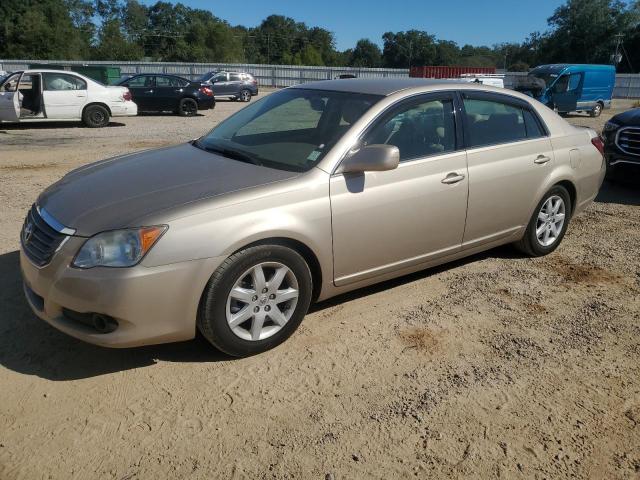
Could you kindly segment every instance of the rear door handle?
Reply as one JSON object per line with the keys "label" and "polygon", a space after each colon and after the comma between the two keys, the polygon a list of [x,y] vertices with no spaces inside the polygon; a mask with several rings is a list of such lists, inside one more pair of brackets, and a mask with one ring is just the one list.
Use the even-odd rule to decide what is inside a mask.
{"label": "rear door handle", "polygon": [[534,161],[534,163],[539,164],[544,164],[550,161],[551,159],[550,157],[543,155],[539,155]]}
{"label": "rear door handle", "polygon": [[144,93],[153,93],[153,90],[147,90],[149,91],[145,91]]}
{"label": "rear door handle", "polygon": [[459,182],[465,179],[465,175],[452,172],[454,173],[449,173],[445,178],[441,180],[442,183],[447,184],[454,184]]}

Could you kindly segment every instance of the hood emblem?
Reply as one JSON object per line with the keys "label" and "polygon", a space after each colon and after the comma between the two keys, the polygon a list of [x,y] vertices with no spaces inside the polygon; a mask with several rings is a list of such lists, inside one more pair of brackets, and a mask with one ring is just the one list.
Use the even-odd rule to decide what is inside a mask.
{"label": "hood emblem", "polygon": [[26,225],[25,226],[23,233],[23,240],[25,244],[29,243],[33,235],[34,227],[34,225],[32,221],[28,221]]}

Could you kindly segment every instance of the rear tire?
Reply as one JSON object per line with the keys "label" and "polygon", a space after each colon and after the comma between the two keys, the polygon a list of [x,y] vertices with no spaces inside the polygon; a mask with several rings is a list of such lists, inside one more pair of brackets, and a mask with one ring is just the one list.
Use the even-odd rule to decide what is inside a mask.
{"label": "rear tire", "polygon": [[85,126],[92,128],[99,128],[104,127],[109,124],[110,120],[110,115],[108,110],[104,107],[100,105],[88,105],[84,110],[82,116],[82,120]]}
{"label": "rear tire", "polygon": [[[556,185],[547,192],[536,207],[522,239],[514,244],[516,248],[527,255],[533,257],[544,256],[554,251],[560,244],[566,232],[570,220],[572,209],[571,198],[566,188],[560,185]],[[547,213],[550,206],[558,206],[558,211],[549,215]],[[558,228],[559,216],[562,215],[562,224]],[[556,226],[557,230],[553,231]]]}
{"label": "rear tire", "polygon": [[246,89],[243,89],[239,94],[239,100],[243,102],[250,102],[252,96],[250,90]]}
{"label": "rear tire", "polygon": [[184,98],[180,100],[178,108],[178,113],[180,116],[189,117],[197,115],[198,107],[197,102],[191,98]]}
{"label": "rear tire", "polygon": [[595,118],[600,116],[604,107],[602,103],[598,102],[593,108],[594,109],[590,112],[590,116]]}
{"label": "rear tire", "polygon": [[[211,277],[203,293],[198,312],[197,325],[204,337],[218,349],[232,356],[247,356],[266,351],[285,341],[297,328],[306,314],[311,301],[313,284],[310,269],[301,255],[290,248],[280,245],[260,245],[241,250],[225,260]],[[276,271],[287,271],[286,276],[276,281]],[[289,295],[288,299],[277,302],[283,295]],[[264,275],[253,275],[258,268]],[[234,322],[234,317],[238,317],[240,323]]]}

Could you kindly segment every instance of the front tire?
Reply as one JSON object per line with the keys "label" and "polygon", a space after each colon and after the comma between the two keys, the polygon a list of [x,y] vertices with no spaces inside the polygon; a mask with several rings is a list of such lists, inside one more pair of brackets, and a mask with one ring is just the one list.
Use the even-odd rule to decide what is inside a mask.
{"label": "front tire", "polygon": [[100,105],[88,105],[84,110],[82,116],[82,120],[85,126],[92,128],[100,128],[104,127],[109,124],[110,120],[110,115],[108,110],[104,107]]}
{"label": "front tire", "polygon": [[246,356],[256,354],[273,348],[286,340],[297,328],[306,314],[311,301],[313,285],[309,267],[302,256],[290,248],[280,245],[260,245],[241,250],[225,260],[212,276],[205,289],[200,303],[197,322],[199,330],[216,348],[232,356]]}
{"label": "front tire", "polygon": [[560,185],[556,185],[547,192],[536,207],[523,237],[515,246],[524,253],[533,257],[544,256],[554,251],[560,244],[567,230],[572,210],[571,198],[566,188]]}
{"label": "front tire", "polygon": [[592,108],[594,109],[590,112],[590,116],[596,118],[594,117],[599,117],[601,114],[603,109],[603,105],[599,102]]}
{"label": "front tire", "polygon": [[189,117],[197,115],[198,107],[197,102],[191,98],[184,98],[180,100],[178,108],[178,113],[180,116]]}

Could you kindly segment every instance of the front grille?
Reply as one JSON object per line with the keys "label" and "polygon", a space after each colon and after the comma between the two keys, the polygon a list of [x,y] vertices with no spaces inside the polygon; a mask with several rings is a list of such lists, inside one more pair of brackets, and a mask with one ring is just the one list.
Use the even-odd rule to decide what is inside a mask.
{"label": "front grille", "polygon": [[640,127],[624,127],[618,133],[616,139],[616,146],[622,151],[627,154],[640,156]]}
{"label": "front grille", "polygon": [[20,237],[23,249],[27,257],[37,266],[41,267],[47,265],[62,242],[67,236],[55,230],[45,222],[34,205],[30,210],[24,222]]}

